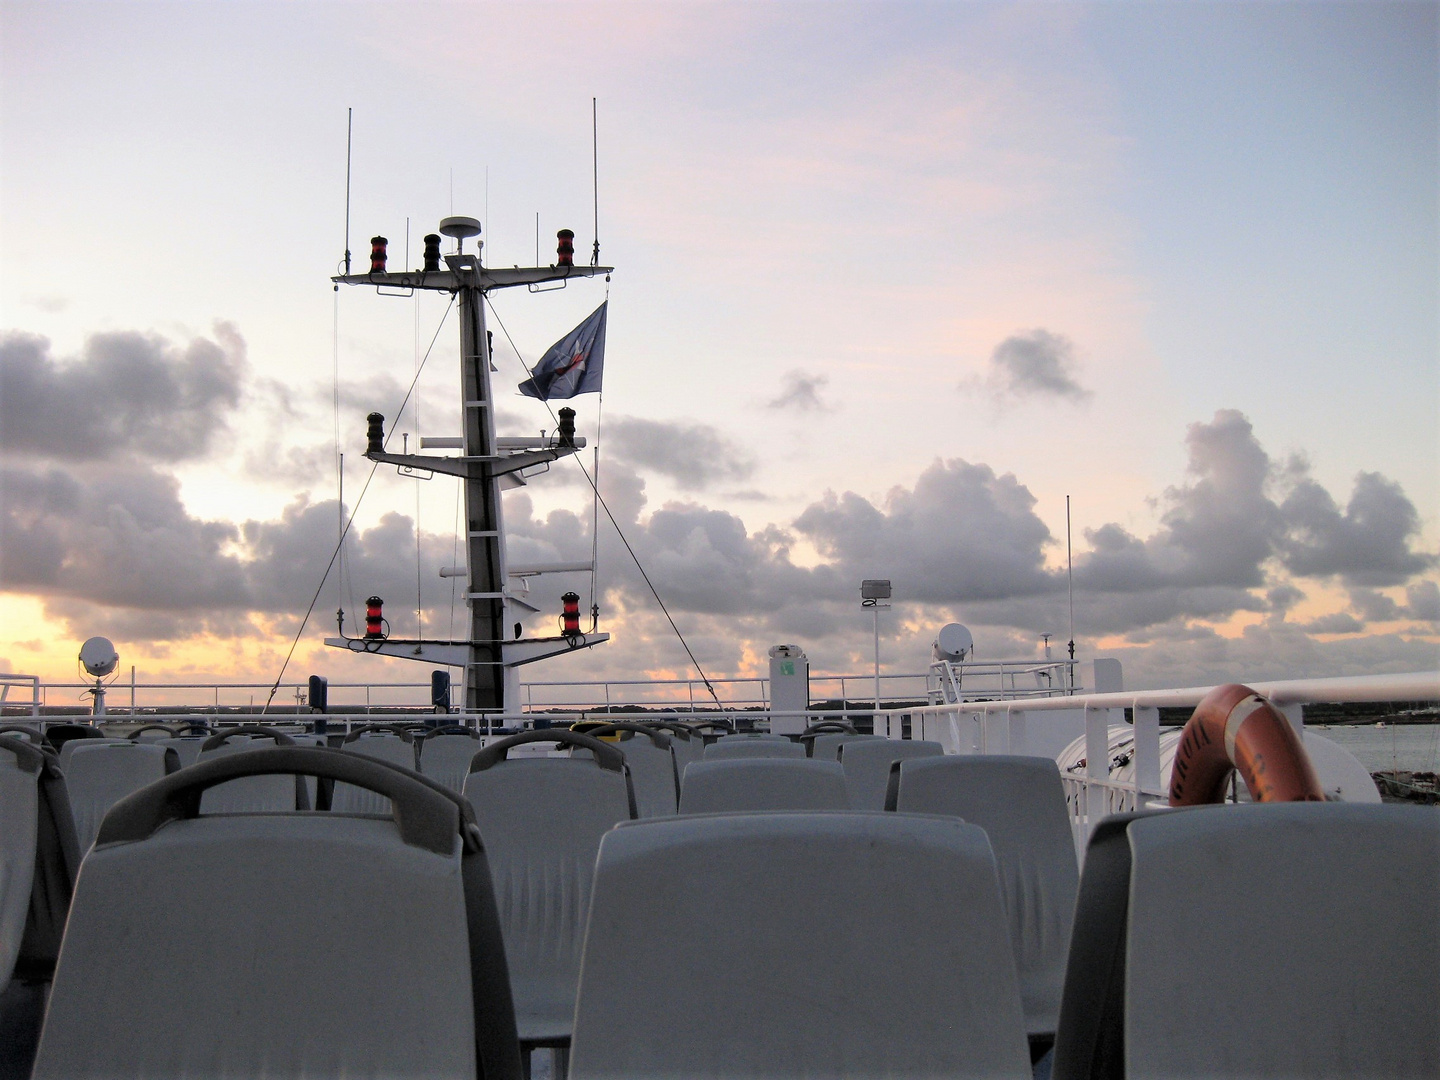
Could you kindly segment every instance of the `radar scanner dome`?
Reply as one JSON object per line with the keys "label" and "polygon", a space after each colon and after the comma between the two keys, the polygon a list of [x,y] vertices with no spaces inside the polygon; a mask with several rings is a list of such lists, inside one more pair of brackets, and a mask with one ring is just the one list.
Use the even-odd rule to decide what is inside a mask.
{"label": "radar scanner dome", "polygon": [[973,654],[974,645],[971,633],[964,625],[957,623],[949,623],[942,628],[932,646],[932,655],[936,661],[961,662]]}

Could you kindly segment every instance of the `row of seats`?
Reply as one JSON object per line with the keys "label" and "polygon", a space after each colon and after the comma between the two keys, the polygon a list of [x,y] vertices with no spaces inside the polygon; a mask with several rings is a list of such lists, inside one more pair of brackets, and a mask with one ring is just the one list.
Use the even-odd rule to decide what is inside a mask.
{"label": "row of seats", "polygon": [[[288,746],[226,756],[171,775],[121,803],[107,818],[78,888],[35,1076],[208,1074],[517,1075],[519,1039],[546,1046],[574,1024],[569,1076],[1030,1075],[1024,965],[1016,965],[998,825],[909,811],[918,799],[1002,811],[977,759],[905,760],[896,771],[892,812],[729,814],[638,820],[628,793],[594,817],[609,817],[591,866],[522,861],[523,830],[532,830],[531,860],[541,860],[562,814],[537,822],[521,811],[629,788],[620,749],[568,732],[530,734],[492,745],[474,761],[464,800],[422,776],[358,756]],[[1433,1012],[1440,952],[1432,883],[1440,879],[1440,819],[1418,807],[1294,805],[1207,809],[1112,819],[1097,829],[1087,860],[1059,1012],[1054,1076],[1425,1075],[1436,1058]],[[264,772],[301,772],[367,789],[390,803],[392,820],[346,815],[198,815],[206,789]],[[566,921],[586,927],[569,1017],[539,1014],[544,987],[522,969],[547,960],[517,949],[516,928],[533,927],[538,941]],[[95,1001],[140,999],[223,1002],[225,1010],[163,1010],[142,1024]],[[303,1007],[340,987],[347,1007],[315,1024]],[[588,752],[591,758],[518,755],[546,740]],[[357,913],[351,924],[294,917],[310,906]],[[570,876],[558,906],[541,884],[547,874]],[[636,1002],[678,1002],[661,1019]],[[496,956],[508,958],[509,980],[497,979]]]}

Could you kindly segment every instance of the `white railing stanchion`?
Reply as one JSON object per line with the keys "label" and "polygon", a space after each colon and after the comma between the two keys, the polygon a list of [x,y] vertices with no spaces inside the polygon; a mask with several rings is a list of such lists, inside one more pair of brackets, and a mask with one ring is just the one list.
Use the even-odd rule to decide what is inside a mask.
{"label": "white railing stanchion", "polygon": [[1136,809],[1143,809],[1145,801],[1144,792],[1158,792],[1161,782],[1161,770],[1159,740],[1159,709],[1155,707],[1132,705],[1135,759],[1134,784]]}
{"label": "white railing stanchion", "polygon": [[1084,835],[1087,840],[1090,833],[1105,815],[1108,794],[1103,785],[1092,781],[1109,781],[1109,710],[1105,708],[1086,706],[1084,712],[1086,740],[1086,779],[1093,782],[1085,784],[1085,822]]}

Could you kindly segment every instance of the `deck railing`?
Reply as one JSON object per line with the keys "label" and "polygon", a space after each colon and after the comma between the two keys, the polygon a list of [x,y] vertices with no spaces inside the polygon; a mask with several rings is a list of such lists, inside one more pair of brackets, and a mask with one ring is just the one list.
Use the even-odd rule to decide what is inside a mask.
{"label": "deck railing", "polygon": [[[1063,698],[970,702],[883,711],[875,717],[875,730],[892,738],[934,739],[952,754],[1056,753],[1082,734],[1085,739],[1084,772],[1064,776],[1077,846],[1082,852],[1091,827],[1109,814],[1168,802],[1168,792],[1161,788],[1159,709],[1192,708],[1214,687],[1203,687],[1079,695]],[[1440,700],[1440,671],[1385,675],[1247,682],[1250,687],[1270,701],[1299,730],[1303,730],[1305,704]],[[1110,779],[1109,727],[1126,722],[1125,711],[1130,710],[1134,742],[1133,780],[1121,782]]]}

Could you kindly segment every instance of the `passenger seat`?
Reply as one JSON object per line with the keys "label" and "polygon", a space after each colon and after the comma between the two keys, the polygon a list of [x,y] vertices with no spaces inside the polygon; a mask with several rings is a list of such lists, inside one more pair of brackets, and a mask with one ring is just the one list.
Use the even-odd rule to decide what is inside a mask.
{"label": "passenger seat", "polygon": [[1031,1078],[1019,994],[989,844],[980,828],[950,819],[882,813],[771,813],[678,817],[623,824],[602,840],[587,931],[569,1073],[570,1080],[627,1077],[724,1077],[728,1080],[796,1080],[825,1077],[1002,1077]]}
{"label": "passenger seat", "polygon": [[1114,816],[1098,824],[1089,843],[1080,885],[1053,1062],[1054,1080],[1100,1077],[1388,1078],[1433,1076],[1440,1057],[1440,920],[1436,914],[1436,883],[1440,881],[1440,815],[1428,807],[1337,803],[1221,805]]}
{"label": "passenger seat", "polygon": [[[116,804],[107,815],[77,885],[33,1076],[35,1080],[145,1076],[157,1080],[228,1076],[454,1077],[519,1080],[521,1069],[499,928],[483,847],[468,804],[438,785],[366,757],[315,748],[282,746],[220,756],[166,777]],[[240,778],[298,773],[353,785],[384,797],[393,817],[298,813],[198,815],[205,790]],[[126,1003],[145,1005],[141,1019]]]}

